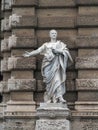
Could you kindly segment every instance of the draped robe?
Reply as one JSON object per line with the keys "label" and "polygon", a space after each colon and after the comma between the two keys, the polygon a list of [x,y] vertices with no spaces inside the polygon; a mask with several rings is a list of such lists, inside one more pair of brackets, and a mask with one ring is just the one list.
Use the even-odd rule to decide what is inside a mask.
{"label": "draped robe", "polygon": [[[44,48],[42,53],[40,53],[44,55],[44,58],[42,64],[41,73],[42,71],[43,80],[46,84],[46,92],[49,99],[53,97],[58,98],[61,96],[63,96],[66,91],[65,83],[66,77],[66,70],[68,62],[68,58],[71,62],[72,61],[71,56],[67,48],[66,49],[66,44],[62,43],[64,42],[58,41],[55,44],[51,43],[46,43],[43,45],[43,49]],[[55,52],[54,50],[56,50],[56,54]]]}

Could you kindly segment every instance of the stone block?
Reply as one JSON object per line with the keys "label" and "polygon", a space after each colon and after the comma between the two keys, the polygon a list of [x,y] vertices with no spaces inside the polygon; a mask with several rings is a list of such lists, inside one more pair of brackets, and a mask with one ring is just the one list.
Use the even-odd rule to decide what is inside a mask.
{"label": "stone block", "polygon": [[78,14],[81,15],[98,15],[98,10],[97,6],[81,6],[80,5]]}
{"label": "stone block", "polygon": [[97,69],[98,65],[97,66],[98,58],[97,56],[93,56],[91,57],[77,57],[76,60],[76,66],[75,64],[76,69]]}
{"label": "stone block", "polygon": [[77,4],[80,5],[92,5],[90,6],[94,5],[98,5],[98,1],[96,0],[77,0]]}
{"label": "stone block", "polygon": [[[20,104],[25,104],[21,102],[27,101],[25,102],[27,102],[31,101],[29,102],[33,101],[33,91],[31,92],[26,91],[28,92],[25,91],[25,92],[22,91],[18,92],[19,91],[15,92],[11,92],[10,99],[11,97],[11,101],[12,99],[14,102],[18,101],[16,102],[20,102],[22,103]],[[22,110],[21,109],[21,111],[22,111]]]}
{"label": "stone block", "polygon": [[20,0],[22,1],[18,0],[14,0],[13,2],[13,6],[22,6],[20,7],[24,6],[22,7],[27,6],[25,7],[29,6],[33,6],[38,5],[38,0],[27,0],[29,1],[25,0]]}
{"label": "stone block", "polygon": [[17,37],[14,35],[13,35],[9,37],[8,47],[9,49],[14,48],[26,48],[31,47],[29,48],[33,47],[37,47],[36,46],[37,43],[35,38],[29,37],[28,38],[22,37]]}
{"label": "stone block", "polygon": [[75,17],[60,16],[48,17],[44,17],[46,16],[42,17],[38,17],[38,27],[41,28],[75,28],[76,24],[75,23],[76,20]]}
{"label": "stone block", "polygon": [[11,91],[25,91],[23,90],[27,91],[25,90],[29,91],[33,90],[33,92],[36,88],[36,80],[34,79],[16,79],[12,78],[8,80],[8,90]]}
{"label": "stone block", "polygon": [[35,38],[35,30],[33,28],[27,29],[23,28],[25,29],[18,29],[16,28],[12,30],[13,34],[17,37],[26,38],[30,38],[28,37],[32,38]]}
{"label": "stone block", "polygon": [[94,27],[98,26],[98,16],[96,15],[78,15],[77,18],[77,26],[80,27]]}
{"label": "stone block", "polygon": [[78,73],[78,79],[98,79],[98,71],[94,70],[79,70]]}
{"label": "stone block", "polygon": [[42,7],[71,7],[75,6],[75,1],[71,0],[57,0],[59,1],[54,0],[50,1],[52,0],[44,0],[46,1],[42,0],[39,0],[39,6]]}
{"label": "stone block", "polygon": [[93,90],[87,91],[89,90],[85,91],[87,90],[83,91],[79,91],[78,94],[78,101],[90,101],[95,102],[93,101],[98,101],[98,95],[97,91]]}
{"label": "stone block", "polygon": [[10,29],[12,26],[13,28],[18,27],[36,27],[37,23],[37,20],[35,16],[32,16],[32,17],[29,15],[22,15],[12,14],[9,18],[9,25]]}
{"label": "stone block", "polygon": [[78,57],[81,57],[90,56],[88,57],[93,56],[97,56],[98,54],[98,49],[92,49],[94,48],[90,49],[86,48],[87,49],[79,49],[78,52]]}
{"label": "stone block", "polygon": [[[76,47],[79,48],[89,48],[87,47],[92,48],[98,47],[98,46],[97,42],[98,38],[97,36],[78,36],[76,39]],[[96,32],[96,34],[97,34],[97,33]]]}
{"label": "stone block", "polygon": [[34,14],[35,16],[35,8],[33,7],[28,7],[30,8],[25,7],[21,8],[17,7],[19,8],[16,7],[14,9],[13,7],[12,14],[16,14],[20,16],[21,15],[22,16],[26,15],[27,16],[31,16],[31,18]]}
{"label": "stone block", "polygon": [[[76,8],[61,8],[61,9],[58,9],[58,8],[51,8],[51,9],[50,8],[44,9],[43,7],[42,9],[38,9],[36,13],[37,13],[38,17],[47,17],[48,18],[48,17],[60,17],[61,16],[61,17],[66,17],[67,18],[67,16],[70,16],[70,17],[75,17],[77,13],[77,11]],[[70,18],[68,17],[68,18]],[[59,1],[59,0],[58,0]],[[53,2],[53,1],[52,2]],[[56,2],[57,3],[57,2]]]}
{"label": "stone block", "polygon": [[[34,130],[35,128],[35,123],[36,123],[34,119],[29,118],[25,119],[24,117],[18,118],[16,117],[15,119],[14,117],[10,119],[10,117],[7,117],[6,121],[4,125],[4,130],[23,130],[21,129],[26,130]],[[25,113],[28,114],[29,116],[29,113]],[[31,113],[30,112],[30,114],[31,114]],[[3,129],[2,128],[2,130],[3,130]]]}
{"label": "stone block", "polygon": [[27,79],[25,80],[30,79],[34,79],[34,73],[32,69],[32,71],[30,70],[24,70],[26,71],[22,70],[21,71],[19,70],[15,70],[11,72],[11,77],[13,77],[17,80],[18,79],[22,80],[20,79]]}
{"label": "stone block", "polygon": [[95,92],[98,88],[98,79],[76,79],[76,86],[77,90],[95,90]]}
{"label": "stone block", "polygon": [[8,92],[7,86],[7,82],[5,81],[1,81],[0,84],[0,90],[1,94],[3,92]]}
{"label": "stone block", "polygon": [[18,58],[20,57],[14,58],[16,57],[10,57],[8,60],[8,69],[10,70],[14,70],[17,69],[15,70],[19,69],[18,70],[22,69],[20,70],[27,69],[31,70],[36,68],[36,62],[35,57],[31,58],[20,58],[22,57]]}

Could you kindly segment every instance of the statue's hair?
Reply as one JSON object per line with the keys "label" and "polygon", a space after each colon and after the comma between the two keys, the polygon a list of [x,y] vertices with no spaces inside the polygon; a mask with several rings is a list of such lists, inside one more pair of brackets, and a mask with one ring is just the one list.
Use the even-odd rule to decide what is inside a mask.
{"label": "statue's hair", "polygon": [[52,31],[55,31],[56,33],[58,32],[54,29],[50,30],[49,33],[50,35]]}

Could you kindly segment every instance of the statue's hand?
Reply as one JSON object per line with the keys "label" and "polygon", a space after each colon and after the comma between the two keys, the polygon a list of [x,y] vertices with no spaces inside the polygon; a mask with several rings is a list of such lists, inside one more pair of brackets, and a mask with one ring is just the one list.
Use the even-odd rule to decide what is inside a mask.
{"label": "statue's hand", "polygon": [[59,52],[55,49],[53,49],[53,53],[57,54]]}
{"label": "statue's hand", "polygon": [[29,57],[30,56],[29,52],[26,51],[26,53],[22,55],[25,57]]}

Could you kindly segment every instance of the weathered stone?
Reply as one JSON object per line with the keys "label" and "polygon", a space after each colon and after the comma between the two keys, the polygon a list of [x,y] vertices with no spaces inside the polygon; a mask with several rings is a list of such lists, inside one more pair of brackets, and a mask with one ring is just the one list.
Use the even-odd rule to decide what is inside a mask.
{"label": "weathered stone", "polygon": [[24,90],[26,91],[26,90],[30,91],[31,90],[35,90],[36,88],[36,80],[34,79],[16,79],[12,78],[8,80],[8,90],[12,91],[16,91],[19,90],[17,91]]}
{"label": "weathered stone", "polygon": [[92,102],[96,101],[97,103],[98,98],[98,94],[96,90],[87,91],[89,90],[85,91],[87,90],[84,91],[80,90],[82,91],[78,91],[78,101],[92,101]]}
{"label": "weathered stone", "polygon": [[24,15],[21,15],[23,16],[14,14],[13,15],[9,17],[9,26],[14,28],[18,27],[16,28],[21,27],[36,27],[37,23],[37,20],[35,16],[31,16],[33,17],[26,15],[28,16]]}
{"label": "weathered stone", "polygon": [[77,4],[82,5],[98,5],[98,1],[96,0],[77,0]]}
{"label": "weathered stone", "polygon": [[19,57],[15,58],[16,57],[10,57],[8,60],[8,69],[10,70],[15,69],[13,70],[18,69],[22,69],[20,70],[25,69],[30,69],[28,70],[32,69],[35,69],[36,67],[36,61],[34,57],[32,58],[23,58]]}
{"label": "weathered stone", "polygon": [[81,79],[98,79],[98,71],[94,70],[78,70],[78,78]]}
{"label": "weathered stone", "polygon": [[17,40],[15,44],[14,43],[13,41],[11,45],[10,43],[10,48],[36,48],[37,44],[37,42],[36,38],[28,37],[29,38],[21,37],[17,37]]}
{"label": "weathered stone", "polygon": [[39,0],[39,6],[42,7],[71,7],[75,6],[75,1],[71,0],[57,0],[59,1],[54,0],[50,1],[52,0],[44,0],[46,1],[42,0]]}
{"label": "weathered stone", "polygon": [[33,6],[38,5],[38,0],[27,0],[29,1],[25,0],[20,0],[22,1],[18,0],[14,0],[13,3],[14,6],[20,6],[20,7],[24,6],[22,7],[27,6],[25,7],[29,6]]}
{"label": "weathered stone", "polygon": [[11,9],[12,1],[13,0],[2,0],[2,8],[1,8],[4,12],[4,10],[8,10]]}
{"label": "weathered stone", "polygon": [[81,15],[98,15],[98,10],[97,6],[79,6],[79,10],[78,14]]}
{"label": "weathered stone", "polygon": [[77,17],[77,26],[80,27],[86,27],[84,26],[89,27],[93,27],[91,26],[95,27],[98,26],[98,16],[96,15],[80,15],[78,16]]}
{"label": "weathered stone", "polygon": [[81,47],[78,51],[78,57],[83,57],[87,56],[85,57],[90,56],[88,57],[93,56],[97,56],[98,54],[98,49],[92,49],[94,48],[90,49],[86,48],[87,49],[81,49]]}
{"label": "weathered stone", "polygon": [[30,37],[35,38],[35,30],[33,28],[27,29],[24,28],[22,29],[23,28],[19,29],[15,28],[13,29],[13,33],[16,37],[27,38],[29,37],[32,38]]}
{"label": "weathered stone", "polygon": [[[98,42],[98,37],[96,36],[78,36],[76,39],[76,47],[79,48],[89,48],[87,47],[92,48],[98,47],[97,40]],[[96,32],[96,34],[97,34],[97,33]]]}
{"label": "weathered stone", "polygon": [[77,90],[97,90],[98,88],[98,80],[96,79],[78,79],[77,78],[76,83]]}
{"label": "weathered stone", "polygon": [[[91,130],[89,129],[93,130],[97,130],[98,128],[98,123],[97,125],[98,119],[96,118],[92,118],[93,116],[93,114],[96,114],[98,112],[87,111],[89,112],[85,111],[87,112],[83,111],[85,112],[78,112],[76,113],[75,111],[74,115],[78,113],[79,116],[74,116],[77,118],[73,120],[72,123],[72,130],[79,130],[77,129],[82,130]],[[90,115],[92,115],[92,116],[89,116]],[[87,117],[86,115],[87,115],[88,115]],[[80,118],[81,117],[83,118]],[[86,117],[88,118],[85,118]]]}
{"label": "weathered stone", "polygon": [[41,28],[75,28],[76,24],[75,26],[75,17],[70,17],[64,16],[66,17],[62,16],[57,16],[53,17],[38,17],[38,27]]}
{"label": "weathered stone", "polygon": [[8,91],[7,86],[7,82],[5,81],[1,81],[0,84],[0,93],[7,92]]}
{"label": "weathered stone", "polygon": [[59,103],[47,103],[49,104],[45,103],[41,103],[39,108],[37,110],[37,115],[38,115],[40,119],[38,121],[37,119],[35,130],[41,130],[39,129],[47,130],[51,130],[49,129],[53,130],[57,129],[58,130],[67,129],[65,130],[70,130],[70,122],[67,120],[66,119],[70,114],[69,109],[67,107],[66,102],[65,104]]}
{"label": "weathered stone", "polygon": [[16,79],[21,79],[19,80],[23,79],[27,79],[25,80],[30,79],[34,79],[34,73],[32,69],[32,71],[30,70],[24,70],[26,71],[22,70],[21,71],[19,70],[15,70],[11,72],[11,76],[15,78]]}
{"label": "weathered stone", "polygon": [[35,8],[33,7],[28,7],[30,8],[25,7],[21,8],[17,7],[19,8],[15,7],[14,9],[13,7],[12,14],[16,14],[20,16],[24,16],[24,15],[28,16],[28,15],[32,17],[34,14],[35,16]]}
{"label": "weathered stone", "polygon": [[77,57],[76,60],[76,67],[75,65],[76,69],[97,69],[98,65],[97,63],[98,61],[98,57],[97,56],[93,56],[91,57]]}

